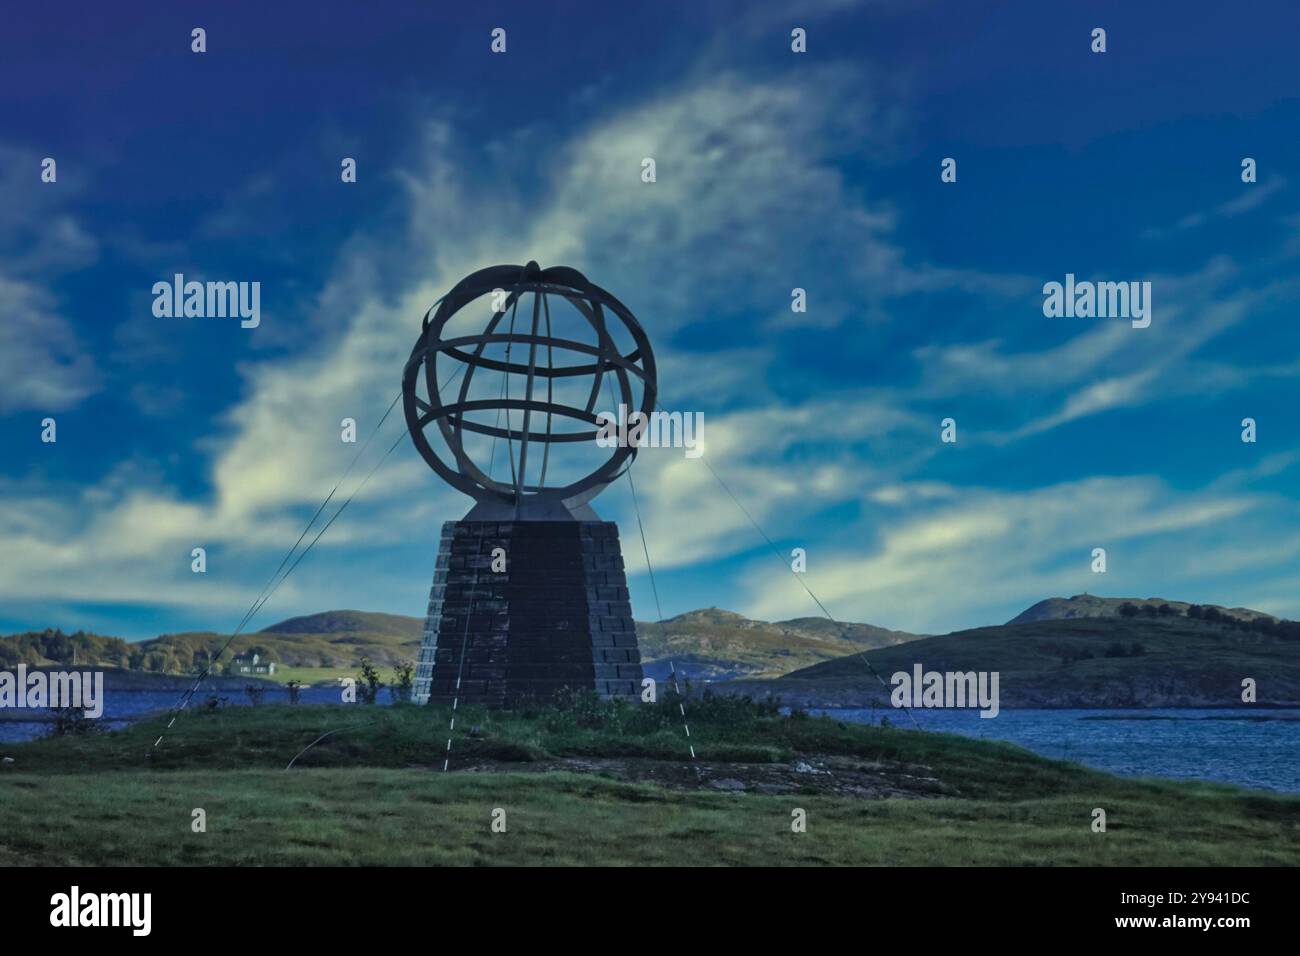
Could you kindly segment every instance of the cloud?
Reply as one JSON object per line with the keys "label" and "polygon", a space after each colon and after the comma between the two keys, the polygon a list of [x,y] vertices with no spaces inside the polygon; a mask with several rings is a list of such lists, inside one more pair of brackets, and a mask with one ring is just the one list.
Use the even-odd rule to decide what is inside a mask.
{"label": "cloud", "polygon": [[83,191],[84,179],[63,166],[55,183],[42,183],[41,178],[41,156],[31,151],[0,145],[0,194],[6,197],[0,208],[0,265],[6,275],[28,277],[55,275],[87,266],[96,260],[100,249],[97,242],[64,207]]}
{"label": "cloud", "polygon": [[[585,260],[607,287],[636,290],[642,318],[659,331],[710,324],[749,336],[755,324],[752,303],[770,301],[756,324],[761,328],[806,325],[832,327],[860,319],[884,320],[887,300],[915,293],[948,290],[1002,296],[1026,289],[1025,279],[911,262],[896,238],[898,214],[869,195],[865,183],[848,181],[837,163],[843,142],[852,142],[860,148],[882,148],[896,137],[895,124],[865,71],[840,63],[765,79],[729,72],[696,78],[695,83],[631,108],[578,134],[548,165],[555,199],[540,213],[536,238],[549,237],[561,253]],[[805,283],[800,276],[835,276],[811,292],[806,313],[789,312],[790,290]],[[642,161],[655,160],[656,182],[641,182]]]}
{"label": "cloud", "polygon": [[[191,607],[234,607],[243,591],[225,575],[197,575],[190,572],[190,549],[199,546],[216,546],[228,529],[219,529],[204,508],[158,492],[133,489],[126,468],[108,476],[96,486],[55,496],[42,483],[5,482],[0,498],[0,540],[7,552],[23,558],[5,563],[0,579],[0,596],[11,606],[21,602],[63,600],[84,603],[137,603],[152,606]],[[265,528],[271,537],[276,530],[287,533],[287,527]]]}
{"label": "cloud", "polygon": [[1240,216],[1261,207],[1272,197],[1286,188],[1286,179],[1276,175],[1259,184],[1243,184],[1238,195],[1210,209],[1189,213],[1170,227],[1155,227],[1144,230],[1144,238],[1162,238],[1202,226],[1220,220]]}
{"label": "cloud", "polygon": [[1067,396],[1062,406],[1058,411],[1031,421],[1008,435],[1000,436],[1000,440],[1013,440],[1044,432],[1084,417],[1123,407],[1139,404],[1148,393],[1148,388],[1158,377],[1160,370],[1156,368],[1145,368],[1124,376],[1117,376],[1090,383]]}
{"label": "cloud", "polygon": [[[875,394],[861,393],[838,396],[825,396],[796,405],[776,404],[705,418],[704,458],[691,461],[678,449],[644,449],[633,468],[654,566],[664,569],[711,561],[752,549],[760,541],[749,519],[777,538],[807,524],[820,512],[859,498],[867,488],[894,480],[928,452],[919,451],[921,434],[930,434],[929,422]],[[886,464],[872,465],[871,450],[886,446],[897,449]],[[918,449],[910,455],[902,452],[910,435]]]}
{"label": "cloud", "polygon": [[[1017,426],[966,432],[975,441],[1003,445],[1102,413],[1195,395],[1203,397],[1267,377],[1281,378],[1290,374],[1294,362],[1241,368],[1195,357],[1199,351],[1264,308],[1293,300],[1297,284],[1290,281],[1245,285],[1235,262],[1217,255],[1195,272],[1184,275],[1151,275],[1153,311],[1151,327],[1136,330],[1126,319],[1046,319],[1040,313],[1041,300],[1024,309],[1025,338],[1046,336],[1059,327],[1069,336],[1044,348],[1011,351],[1002,339],[921,346],[913,352],[921,371],[918,386],[905,392],[912,400],[930,402],[977,395],[983,400],[1003,402],[1008,414],[1023,419]],[[1070,336],[1068,330],[1081,327],[1082,331]]]}
{"label": "cloud", "polygon": [[56,412],[74,407],[99,388],[99,377],[93,361],[65,318],[58,313],[51,294],[34,283],[0,276],[0,354],[0,416],[26,410]]}
{"label": "cloud", "polygon": [[[1127,595],[1175,591],[1187,580],[1221,580],[1221,575],[1242,566],[1229,551],[1220,556],[1219,537],[1225,530],[1251,541],[1271,540],[1266,515],[1277,515],[1279,504],[1263,495],[1235,492],[1176,494],[1159,479],[1148,477],[1099,477],[1023,491],[968,488],[955,497],[937,495],[934,506],[880,514],[878,538],[857,527],[847,535],[855,544],[810,549],[806,583],[840,620],[864,621],[925,634],[1003,621],[1040,597],[1090,590]],[[755,562],[746,574],[749,615],[776,620],[810,613],[804,590],[772,561]],[[1091,552],[1096,547],[1107,548],[1109,569],[1104,576],[1090,572]]]}
{"label": "cloud", "polygon": [[[593,122],[539,160],[551,187],[528,209],[523,196],[503,187],[509,177],[479,177],[446,121],[428,122],[419,154],[424,162],[399,177],[411,210],[409,234],[396,243],[411,260],[409,284],[382,299],[358,277],[374,274],[366,259],[388,257],[392,248],[383,242],[356,245],[313,309],[334,331],[309,353],[248,366],[246,396],[225,416],[230,436],[212,441],[218,509],[230,518],[311,500],[301,474],[328,474],[336,422],[346,414],[363,421],[391,401],[421,315],[460,277],[488,262],[574,263],[629,303],[664,351],[662,394],[676,403],[700,397],[704,381],[722,381],[734,397],[744,391],[735,360],[766,362],[767,351],[742,339],[718,361],[688,370],[671,349],[671,330],[752,300],[752,289],[789,250],[789,241],[823,234],[828,218],[849,219],[842,227],[883,225],[846,196],[841,178],[823,159],[828,130],[848,120],[832,116],[824,86],[849,83],[849,74],[832,69],[797,82],[744,82],[735,75],[719,76]],[[375,489],[376,495],[416,488],[422,476],[416,470]],[[641,159],[648,154],[659,158],[659,182],[640,182]]]}
{"label": "cloud", "polygon": [[[201,602],[201,588],[188,575],[188,550],[200,543],[274,563],[272,556],[295,539],[301,523],[355,450],[338,441],[341,418],[355,418],[364,437],[397,393],[400,372],[425,310],[461,276],[492,261],[573,262],[629,299],[664,345],[666,329],[696,319],[687,307],[692,301],[723,301],[735,290],[708,286],[731,268],[742,283],[761,273],[779,249],[757,227],[778,200],[747,214],[737,205],[747,197],[770,195],[787,178],[806,194],[838,195],[838,177],[816,167],[816,155],[791,142],[783,123],[811,132],[798,106],[813,93],[811,87],[745,86],[733,76],[592,124],[556,150],[549,173],[556,181],[538,209],[524,210],[524,196],[473,178],[474,163],[458,149],[448,124],[434,120],[425,128],[421,163],[401,178],[411,210],[408,234],[390,242],[358,237],[311,309],[320,334],[308,349],[243,365],[244,392],[198,445],[211,461],[209,494],[191,497],[153,481],[123,488],[110,477],[53,505],[39,537],[23,527],[25,505],[37,497],[14,490],[0,526],[0,542],[28,559],[0,577],[0,593],[93,601]],[[403,445],[398,458],[381,469],[348,520],[330,530],[327,548],[401,536],[413,511],[460,515],[470,503],[442,486]],[[763,262],[744,257],[745,240],[699,277],[668,267],[704,253],[747,215],[752,240],[764,243]],[[651,132],[667,169],[654,195],[639,181],[641,135]],[[394,292],[372,282],[396,247],[402,249],[408,280]],[[739,118],[733,138],[711,140],[707,128],[719,118]],[[818,466],[813,477],[822,487],[847,480],[831,466]],[[375,445],[381,451],[403,427],[398,410]],[[252,566],[237,578],[243,591],[262,579]],[[689,484],[675,466],[666,467],[670,487]],[[737,349],[762,362],[755,345],[739,341]],[[684,398],[700,380],[682,374]],[[688,197],[717,192],[703,207]],[[665,373],[677,365],[666,347]],[[718,431],[718,448],[725,448],[726,426]],[[713,552],[697,541],[692,553]],[[136,398],[151,408],[149,393]]]}
{"label": "cloud", "polygon": [[75,406],[98,389],[100,380],[95,363],[61,313],[49,283],[62,273],[91,264],[98,254],[97,244],[61,206],[80,189],[75,179],[63,178],[49,185],[40,181],[40,157],[31,152],[0,146],[0,193],[7,198],[0,208],[0,355],[0,416],[27,410],[58,412]]}

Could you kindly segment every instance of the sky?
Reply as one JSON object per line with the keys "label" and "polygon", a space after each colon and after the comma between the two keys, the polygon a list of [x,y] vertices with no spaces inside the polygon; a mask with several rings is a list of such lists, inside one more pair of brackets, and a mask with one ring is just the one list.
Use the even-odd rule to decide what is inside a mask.
{"label": "sky", "polygon": [[[1083,593],[1240,605],[1300,618],[1300,323],[1300,85],[1295,4],[958,2],[277,4],[230,2],[163,4],[144,14],[95,3],[49,3],[9,14],[0,45],[0,633],[56,627],[141,639],[167,632],[233,629],[358,450],[339,440],[343,417],[370,435],[394,396],[425,311],[461,277],[488,265],[529,262],[576,267],[631,307],[655,345],[662,407],[705,414],[705,459],[647,448],[632,471],[663,616],[714,605],[771,621],[819,614],[802,580],[837,618],[927,634],[1003,622],[1042,598]],[[423,615],[442,521],[462,518],[473,502],[440,482],[407,440],[394,413],[342,486],[336,505],[375,467],[371,478],[252,622],[253,630],[293,615],[340,608]],[[154,315],[152,286],[173,277],[261,283],[261,321]],[[1151,283],[1149,328],[1120,317],[1046,317],[1043,285],[1076,280]],[[600,517],[620,523],[636,617],[658,617],[627,482],[594,500]],[[792,548],[808,554],[801,580],[789,571]],[[191,51],[193,28],[206,30],[206,53]],[[193,548],[206,549],[206,572],[192,572]],[[342,159],[356,159],[356,182],[342,181]],[[793,29],[806,30],[806,53],[791,50]],[[1094,27],[1106,30],[1106,52],[1092,52]],[[505,29],[506,52],[491,51],[493,29]],[[1255,159],[1256,181],[1242,182],[1242,159]],[[42,182],[43,159],[56,160],[56,181]]]}

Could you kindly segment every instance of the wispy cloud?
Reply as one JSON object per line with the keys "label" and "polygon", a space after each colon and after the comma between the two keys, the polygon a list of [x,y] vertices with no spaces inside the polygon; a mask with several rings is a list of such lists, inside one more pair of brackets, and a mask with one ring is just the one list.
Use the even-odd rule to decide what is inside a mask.
{"label": "wispy cloud", "polygon": [[98,245],[66,208],[81,186],[76,177],[65,175],[53,183],[41,184],[41,157],[31,152],[0,146],[0,194],[7,198],[0,208],[0,350],[0,415],[22,410],[58,412],[75,406],[99,389],[100,378],[95,361],[76,336],[49,284],[58,276],[91,263],[98,254]]}
{"label": "wispy cloud", "polygon": [[1240,184],[1240,194],[1209,209],[1189,213],[1169,227],[1153,227],[1143,231],[1144,238],[1159,239],[1200,227],[1224,219],[1235,218],[1262,207],[1274,196],[1286,188],[1286,178],[1275,174],[1259,184]]}
{"label": "wispy cloud", "polygon": [[[827,545],[809,551],[807,583],[842,620],[862,620],[921,633],[1002,622],[1040,596],[1083,592],[1137,594],[1178,581],[1207,578],[1243,567],[1231,553],[1218,550],[1220,532],[1237,529],[1243,540],[1280,542],[1266,530],[1266,514],[1278,515],[1279,503],[1264,496],[1241,493],[1176,494],[1159,479],[1100,477],[1023,491],[969,488],[891,517],[888,510],[872,517],[880,522],[879,536],[860,528],[846,535],[855,546]],[[808,599],[797,583],[768,559],[749,569],[749,612],[768,619],[807,611]],[[1106,548],[1109,568],[1104,575],[1091,572],[1092,548]],[[890,504],[928,498],[899,493]],[[1281,507],[1292,518],[1293,504]]]}

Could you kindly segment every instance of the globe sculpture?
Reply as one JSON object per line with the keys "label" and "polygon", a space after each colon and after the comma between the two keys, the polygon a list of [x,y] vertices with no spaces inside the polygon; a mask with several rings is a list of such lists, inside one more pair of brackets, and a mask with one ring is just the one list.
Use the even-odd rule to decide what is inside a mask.
{"label": "globe sculpture", "polygon": [[638,447],[609,440],[611,429],[602,423],[653,412],[658,394],[654,356],[644,331],[628,307],[574,269],[529,264],[485,268],[462,279],[429,311],[402,376],[405,421],[416,449],[440,478],[475,501],[465,519],[444,522],[413,689],[413,700],[512,706],[526,700],[550,699],[561,690],[594,690],[602,696],[630,697],[640,693],[642,672],[616,524],[600,520],[589,502],[633,464]]}
{"label": "globe sculpture", "polygon": [[[573,481],[547,484],[547,468],[553,444],[596,444],[599,424],[595,410],[604,400],[647,415],[656,405],[656,375],[652,349],[638,321],[622,303],[574,269],[559,267],[543,270],[534,261],[525,266],[498,266],[479,271],[462,280],[443,298],[431,320],[426,316],[423,331],[408,361],[403,379],[404,410],[411,436],[422,457],[441,478],[479,502],[469,517],[592,517],[585,504],[621,474],[635,456],[636,447],[613,447],[600,465]],[[505,440],[510,445],[511,481],[493,478],[466,452],[466,433]],[[557,298],[571,304],[590,326],[588,342],[552,335],[551,302]],[[457,314],[485,296],[492,301],[491,316],[481,334],[445,335]],[[555,400],[555,383],[561,380],[582,380],[586,401],[580,406]],[[543,446],[540,473],[533,484],[526,481],[530,447]],[[471,386],[489,371],[497,373],[486,397],[470,401]],[[634,348],[624,356],[610,331],[616,324],[630,336]],[[458,365],[459,383],[439,371],[439,358],[452,358]],[[451,460],[438,453],[425,431],[434,426]],[[500,425],[501,413],[522,419],[519,429]],[[505,360],[484,353],[489,345],[505,346]],[[511,378],[523,381],[523,395],[510,397]],[[578,427],[556,430],[557,418],[578,423]],[[556,365],[556,352],[577,357]],[[455,401],[443,400],[442,390],[455,391]]]}

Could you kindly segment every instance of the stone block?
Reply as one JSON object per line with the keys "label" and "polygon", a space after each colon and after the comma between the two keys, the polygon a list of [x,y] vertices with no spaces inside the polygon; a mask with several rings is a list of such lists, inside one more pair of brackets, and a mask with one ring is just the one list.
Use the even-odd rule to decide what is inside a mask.
{"label": "stone block", "polygon": [[[563,688],[592,689],[603,696],[638,697],[642,674],[616,525],[610,522],[546,521],[506,522],[459,522],[444,522],[412,694],[417,703],[459,701],[500,706],[527,700],[547,699]],[[494,547],[506,548],[507,571],[491,571],[491,552]]]}

